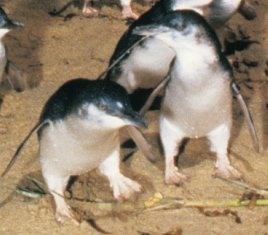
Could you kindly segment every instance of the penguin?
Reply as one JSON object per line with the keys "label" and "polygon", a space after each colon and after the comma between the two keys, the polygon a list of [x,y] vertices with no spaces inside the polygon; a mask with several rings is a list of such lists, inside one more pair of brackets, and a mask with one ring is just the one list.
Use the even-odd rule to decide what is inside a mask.
{"label": "penguin", "polygon": [[[133,12],[131,6],[131,0],[120,0],[120,2],[122,9],[121,13],[124,20],[125,19],[132,19],[136,20],[138,17],[138,15]],[[99,12],[98,11],[98,10],[90,6],[90,4],[91,0],[84,0],[83,8],[82,10],[82,14],[86,17],[92,16],[93,15]]]}
{"label": "penguin", "polygon": [[16,29],[23,27],[23,24],[19,22],[9,19],[4,10],[0,6],[0,84],[6,79],[7,79],[13,89],[18,92],[23,91],[25,88],[25,81],[23,73],[7,58],[7,51],[3,41],[4,36],[11,30]]}
{"label": "penguin", "polygon": [[129,102],[127,93],[123,87],[111,81],[103,80],[89,80],[80,78],[68,81],[63,85],[49,98],[44,107],[38,123],[36,125],[21,144],[4,172],[1,176],[5,175],[14,163],[24,145],[35,131],[37,131],[40,149],[39,151],[42,174],[48,187],[49,191],[52,195],[56,206],[55,216],[58,222],[62,223],[67,219],[71,219],[77,221],[71,210],[64,200],[64,191],[70,176],[83,174],[97,168],[108,178],[113,194],[116,199],[122,199],[130,197],[132,194],[141,190],[140,184],[126,177],[121,173],[119,168],[120,158],[119,128],[129,126],[143,128],[147,127],[146,121],[132,109]]}
{"label": "penguin", "polygon": [[[69,2],[64,5],[61,9],[57,11],[55,10],[49,13],[50,15],[55,16],[61,16],[60,14],[66,10],[68,8],[73,5],[80,8],[82,7],[82,15],[85,17],[91,17],[98,14],[99,12],[96,8],[92,7],[92,0],[70,0]],[[120,0],[122,11],[121,10],[122,17],[123,19],[128,20],[136,20],[138,17],[138,15],[132,11],[131,4],[131,0]],[[66,20],[71,17],[77,15],[75,14],[71,14],[64,17],[65,19]]]}
{"label": "penguin", "polygon": [[239,12],[245,19],[249,20],[253,20],[256,16],[256,12],[254,8],[248,1],[238,0],[232,0],[234,1],[226,0],[214,0],[211,5],[207,8],[207,12],[204,14],[206,19],[207,19],[211,26],[215,29],[219,28],[223,25],[237,12]]}
{"label": "penguin", "polygon": [[166,45],[154,37],[144,37],[132,34],[133,29],[138,26],[146,25],[159,22],[163,19],[168,12],[185,9],[194,10],[205,17],[213,27],[219,27],[219,23],[223,24],[237,11],[242,8],[244,13],[249,9],[254,13],[254,9],[246,1],[236,0],[232,1],[222,0],[160,0],[150,9],[142,15],[134,22],[130,26],[120,39],[110,59],[109,65],[109,70],[107,74],[107,78],[115,81],[126,88],[129,94],[131,94],[131,100],[136,109],[139,110],[141,106],[140,105],[144,103],[148,96],[146,91],[144,99],[141,97],[144,93],[137,92],[133,94],[137,89],[149,89],[149,92],[161,81],[168,72],[170,63],[175,53]]}
{"label": "penguin", "polygon": [[194,138],[207,137],[211,145],[211,151],[216,152],[215,175],[223,177],[229,177],[237,179],[242,179],[242,174],[232,166],[229,160],[227,150],[230,137],[232,122],[232,86],[234,82],[234,78],[231,66],[222,52],[220,43],[215,32],[203,17],[194,11],[184,10],[168,13],[160,22],[149,25],[136,27],[132,32],[138,35],[154,37],[161,41],[174,50],[175,54],[169,73],[169,80],[163,96],[160,112],[159,123],[160,137],[164,152],[165,158],[165,183],[170,184],[181,185],[190,178],[178,170],[175,164],[175,158],[178,153],[178,147],[184,138]]}

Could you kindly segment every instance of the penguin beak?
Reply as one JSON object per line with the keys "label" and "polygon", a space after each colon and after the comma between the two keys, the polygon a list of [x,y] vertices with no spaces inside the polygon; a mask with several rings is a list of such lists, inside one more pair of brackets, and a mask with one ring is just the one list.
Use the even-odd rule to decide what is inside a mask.
{"label": "penguin beak", "polygon": [[140,26],[133,29],[132,33],[137,35],[144,36],[153,36],[157,34],[165,33],[170,31],[170,28],[166,27],[167,26],[153,24],[152,25]]}
{"label": "penguin beak", "polygon": [[143,128],[147,128],[148,126],[147,122],[145,120],[142,116],[137,113],[133,111],[130,111],[123,113],[121,117],[127,124],[137,126],[135,127]]}

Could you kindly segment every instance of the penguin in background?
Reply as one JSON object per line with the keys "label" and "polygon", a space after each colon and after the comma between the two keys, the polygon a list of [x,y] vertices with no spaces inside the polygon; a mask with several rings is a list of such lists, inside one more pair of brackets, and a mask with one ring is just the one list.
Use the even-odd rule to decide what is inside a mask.
{"label": "penguin in background", "polygon": [[169,72],[169,78],[162,101],[159,120],[160,137],[164,151],[165,159],[165,182],[168,184],[174,184],[179,185],[184,183],[189,177],[182,173],[175,164],[175,159],[178,153],[178,147],[184,138],[194,138],[207,137],[211,146],[211,151],[215,152],[217,157],[215,165],[215,175],[223,177],[229,177],[237,179],[242,179],[242,174],[232,166],[228,157],[228,145],[230,137],[232,122],[232,89],[236,87],[231,66],[222,52],[220,43],[214,31],[204,18],[194,11],[185,10],[169,12],[160,22],[149,25],[136,27],[132,33],[142,36],[149,36],[158,39],[174,50],[175,56]]}
{"label": "penguin in background", "polygon": [[[122,9],[121,13],[124,20],[125,19],[132,19],[136,20],[138,17],[138,15],[133,12],[131,6],[131,0],[120,0],[120,2]],[[98,13],[98,10],[90,6],[90,4],[91,0],[84,0],[83,8],[82,10],[82,14],[87,17],[95,14]]]}
{"label": "penguin in background", "polygon": [[[82,15],[85,17],[91,17],[95,15],[99,14],[99,10],[92,6],[93,5],[93,1],[91,0],[72,0],[68,2],[58,11],[55,10],[51,12],[50,11],[50,15],[55,16],[60,16],[60,14],[66,10],[69,7],[73,5],[79,8],[82,8]],[[120,3],[122,10],[121,9],[122,18],[126,20],[136,20],[138,17],[138,15],[132,11],[131,4],[131,0],[120,0]],[[68,17],[64,19],[66,19],[69,17],[67,16],[65,17]],[[70,15],[74,15],[76,14],[72,14]]]}
{"label": "penguin in background", "polygon": [[195,11],[202,15],[212,26],[217,28],[231,18],[233,14],[238,11],[249,19],[253,19],[256,15],[254,9],[247,1],[235,0],[234,1],[226,0],[160,0],[150,9],[142,15],[130,26],[120,39],[112,55],[109,63],[110,67],[108,73],[107,78],[115,81],[126,88],[130,96],[132,104],[136,110],[139,110],[144,103],[152,89],[161,81],[168,72],[170,63],[175,53],[166,45],[164,43],[153,37],[145,37],[132,34],[133,29],[138,26],[146,25],[159,22],[163,19],[168,12],[186,9]]}
{"label": "penguin in background", "polygon": [[137,113],[132,110],[129,102],[127,93],[123,87],[111,81],[103,80],[74,79],[67,82],[63,85],[49,98],[44,107],[42,113],[38,122],[18,148],[2,175],[3,176],[8,172],[16,160],[24,146],[34,132],[38,131],[38,137],[40,150],[39,151],[42,174],[48,187],[49,192],[52,194],[56,207],[55,216],[58,222],[62,223],[67,219],[77,220],[69,207],[66,203],[64,197],[64,191],[70,176],[83,174],[97,168],[108,178],[113,194],[116,199],[124,199],[129,198],[132,194],[141,190],[140,184],[130,179],[122,174],[119,167],[120,161],[120,152],[119,129],[126,126],[141,128],[147,127],[146,121]]}
{"label": "penguin in background", "polygon": [[8,58],[7,55],[7,51],[3,41],[4,36],[9,32],[14,29],[18,29],[23,27],[23,24],[19,22],[9,19],[2,7],[0,7],[0,86],[4,79],[8,81],[12,89],[13,89],[18,92],[20,92],[24,90],[26,86],[26,83],[24,75]]}

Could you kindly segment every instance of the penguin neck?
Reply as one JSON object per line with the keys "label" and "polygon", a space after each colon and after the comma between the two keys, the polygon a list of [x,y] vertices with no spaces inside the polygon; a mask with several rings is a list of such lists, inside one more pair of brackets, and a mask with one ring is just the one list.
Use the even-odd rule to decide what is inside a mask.
{"label": "penguin neck", "polygon": [[201,43],[203,44],[188,42],[184,42],[182,43],[178,43],[176,47],[173,47],[176,53],[176,58],[174,62],[173,66],[171,70],[171,76],[177,78],[180,83],[191,86],[195,83],[198,87],[205,82],[208,82],[213,75],[213,74],[217,68],[216,64],[218,64],[218,59],[215,50],[212,45]]}
{"label": "penguin neck", "polygon": [[66,118],[64,121],[66,126],[71,132],[80,136],[88,136],[89,132],[91,136],[104,136],[115,135],[117,132],[118,128],[114,128],[105,126],[102,125],[102,123],[94,120],[82,119],[78,117],[70,115],[70,117]]}

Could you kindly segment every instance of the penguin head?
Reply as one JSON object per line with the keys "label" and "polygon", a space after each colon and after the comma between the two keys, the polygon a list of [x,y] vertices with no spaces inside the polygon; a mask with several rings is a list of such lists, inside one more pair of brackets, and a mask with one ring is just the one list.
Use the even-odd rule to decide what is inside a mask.
{"label": "penguin head", "polygon": [[0,7],[0,37],[2,37],[11,30],[14,29],[23,27],[23,24],[19,22],[9,19],[6,14],[4,10]]}
{"label": "penguin head", "polygon": [[96,80],[94,81],[86,79],[75,79],[66,83],[55,92],[48,101],[44,108],[40,121],[49,120],[55,121],[59,120],[63,120],[69,117],[70,115],[77,118],[87,125],[94,125],[100,128],[115,129],[128,125],[132,125],[138,127],[146,127],[147,125],[144,119],[137,113],[133,110],[130,104],[127,92],[123,87],[113,81],[105,80]]}
{"label": "penguin head", "polygon": [[180,11],[175,11],[167,13],[163,19],[159,22],[148,25],[141,26],[134,28],[133,33],[134,34],[142,36],[150,36],[155,37],[170,45],[176,44],[181,40],[200,40],[200,38],[207,38],[206,36],[210,30],[210,27],[203,17],[194,11],[190,10],[178,10]]}
{"label": "penguin head", "polygon": [[77,114],[82,118],[91,121],[95,122],[99,125],[103,127],[112,129],[117,128],[128,125],[132,125],[138,127],[146,127],[147,125],[144,119],[137,113],[133,110],[130,104],[127,93],[124,88],[116,83],[109,81],[100,80],[98,81],[92,81],[89,83],[94,83],[93,87],[95,88],[94,91],[91,91],[91,94],[87,93],[83,98],[84,99],[78,107]]}

